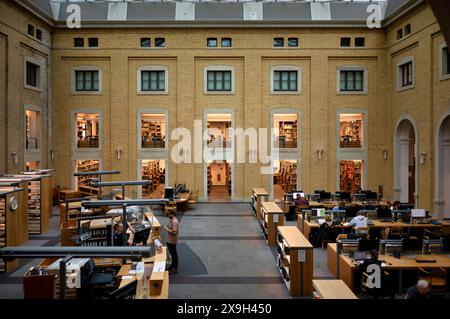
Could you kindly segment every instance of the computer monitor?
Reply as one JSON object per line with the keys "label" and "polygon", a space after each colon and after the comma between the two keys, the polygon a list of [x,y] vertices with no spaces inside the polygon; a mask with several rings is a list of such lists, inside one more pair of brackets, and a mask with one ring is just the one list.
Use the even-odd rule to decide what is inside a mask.
{"label": "computer monitor", "polygon": [[411,209],[411,217],[416,218],[425,218],[426,216],[426,210],[424,209]]}
{"label": "computer monitor", "polygon": [[324,217],[326,214],[325,208],[315,208],[311,210],[311,216],[316,217]]}
{"label": "computer monitor", "polygon": [[293,192],[293,198],[294,200],[300,197],[301,198],[305,198],[305,196],[304,192]]}
{"label": "computer monitor", "polygon": [[327,200],[331,200],[331,193],[329,192],[321,192],[320,195],[320,200],[323,201]]}
{"label": "computer monitor", "polygon": [[450,237],[446,237],[448,238],[442,238],[442,250],[445,252],[450,252]]}
{"label": "computer monitor", "polygon": [[339,199],[345,201],[350,201],[351,199],[351,194],[348,192],[340,192],[339,195]]}
{"label": "computer monitor", "polygon": [[151,227],[149,227],[142,230],[136,231],[134,234],[133,241],[133,245],[143,244],[144,245],[146,244],[149,236],[150,235]]}
{"label": "computer monitor", "polygon": [[414,204],[406,203],[400,203],[399,207],[397,208],[400,210],[410,210],[414,208]]}
{"label": "computer monitor", "polygon": [[388,208],[378,208],[377,211],[377,218],[380,219],[387,219],[392,218],[392,211]]}
{"label": "computer monitor", "polygon": [[366,191],[366,200],[369,201],[376,201],[378,198],[378,193],[370,191]]}
{"label": "computer monitor", "polygon": [[346,206],[345,208],[346,214],[346,218],[351,218],[356,217],[358,213],[361,208],[360,206]]}
{"label": "computer monitor", "polygon": [[138,281],[134,279],[134,281],[116,290],[109,294],[109,299],[116,300],[127,300],[134,299],[134,298],[136,294],[136,290]]}
{"label": "computer monitor", "polygon": [[325,192],[325,190],[316,190],[315,189],[314,194],[319,194]]}
{"label": "computer monitor", "polygon": [[403,238],[402,243],[402,251],[406,252],[421,251],[422,251],[423,239],[419,238]]}
{"label": "computer monitor", "polygon": [[378,252],[379,248],[379,240],[369,239],[359,239],[358,244],[358,249],[360,252],[364,251],[377,250]]}
{"label": "computer monitor", "polygon": [[165,199],[174,200],[175,195],[174,188],[170,187],[166,187],[165,189],[165,193],[164,197]]}

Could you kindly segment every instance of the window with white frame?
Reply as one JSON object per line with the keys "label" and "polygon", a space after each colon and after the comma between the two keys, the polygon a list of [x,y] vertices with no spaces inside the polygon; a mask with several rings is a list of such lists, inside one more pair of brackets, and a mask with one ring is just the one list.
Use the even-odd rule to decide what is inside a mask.
{"label": "window with white frame", "polygon": [[166,143],[167,117],[166,113],[152,113],[143,111],[140,113],[141,119],[141,148],[146,149],[160,149],[166,147]]}
{"label": "window with white frame", "polygon": [[300,93],[301,89],[301,69],[296,66],[277,66],[271,68],[271,90],[270,90],[272,94],[295,93]]}
{"label": "window with white frame", "polygon": [[86,149],[99,148],[100,134],[99,135],[100,127],[100,117],[98,113],[83,113],[75,113],[76,134],[77,146],[78,149]]}
{"label": "window with white frame", "polygon": [[204,73],[205,93],[212,93],[233,94],[235,86],[234,85],[234,68],[225,66],[212,66],[205,68]]}
{"label": "window with white frame", "polygon": [[450,55],[447,47],[444,42],[440,47],[439,49],[440,71],[440,80],[443,80],[450,79]]}
{"label": "window with white frame", "polygon": [[412,57],[407,57],[403,59],[397,64],[397,89],[400,90],[408,89],[414,87],[414,58]]}
{"label": "window with white frame", "polygon": [[145,94],[168,94],[168,71],[167,67],[163,66],[144,66],[139,68],[138,69],[138,76],[137,83],[138,93]]}

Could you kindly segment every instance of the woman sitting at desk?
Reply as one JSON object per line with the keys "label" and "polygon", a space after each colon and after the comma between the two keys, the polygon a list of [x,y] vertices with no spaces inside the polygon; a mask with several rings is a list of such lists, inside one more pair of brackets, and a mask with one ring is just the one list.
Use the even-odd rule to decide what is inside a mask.
{"label": "woman sitting at desk", "polygon": [[331,215],[327,214],[325,217],[325,221],[320,225],[319,234],[319,243],[322,243],[323,246],[324,241],[330,241],[334,242],[336,238],[336,223],[332,220]]}

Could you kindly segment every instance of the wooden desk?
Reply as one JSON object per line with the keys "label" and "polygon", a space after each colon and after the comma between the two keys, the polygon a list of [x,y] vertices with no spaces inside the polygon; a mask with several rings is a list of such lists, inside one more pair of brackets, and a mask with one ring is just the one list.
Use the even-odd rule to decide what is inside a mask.
{"label": "wooden desk", "polygon": [[267,191],[265,189],[261,188],[253,188],[252,193],[253,200],[256,202],[255,205],[253,205],[254,210],[258,220],[262,219],[261,218],[261,211],[262,199],[267,200],[269,195]]}
{"label": "wooden desk", "polygon": [[153,242],[153,241],[156,237],[158,239],[160,238],[161,230],[161,224],[153,213],[145,213],[145,216],[152,226],[151,233],[148,240],[148,243]]}
{"label": "wooden desk", "polygon": [[[288,270],[290,275],[290,280],[285,282],[289,290],[291,296],[312,296],[313,262],[313,247],[296,226],[279,226],[278,231],[279,237],[277,241],[281,254],[278,255],[279,261],[281,260],[281,266],[279,262],[279,267],[283,274],[283,268]],[[285,253],[285,245],[289,250],[289,254]]]}
{"label": "wooden desk", "polygon": [[342,280],[313,280],[313,286],[317,294],[319,295],[320,299],[358,299],[354,293],[350,289]]}
{"label": "wooden desk", "polygon": [[261,207],[261,218],[260,222],[264,233],[266,234],[267,238],[268,245],[272,247],[276,245],[276,241],[277,227],[284,225],[284,213],[280,207],[276,203],[272,202],[262,202]]}

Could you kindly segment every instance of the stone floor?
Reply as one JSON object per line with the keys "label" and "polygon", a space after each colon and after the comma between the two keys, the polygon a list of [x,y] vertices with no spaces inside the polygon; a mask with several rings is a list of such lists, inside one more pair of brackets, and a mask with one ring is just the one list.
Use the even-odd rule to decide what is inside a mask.
{"label": "stone floor", "polygon": [[[170,298],[212,298],[216,299],[237,298],[253,298],[257,299],[272,298],[290,298],[276,265],[275,252],[269,248],[264,240],[258,224],[248,203],[201,203],[194,209],[179,216],[180,224],[180,240],[178,247],[180,262],[179,273],[170,277]],[[23,298],[22,283],[22,276],[30,267],[37,264],[40,260],[20,260],[20,268],[10,273],[0,274],[0,298]],[[59,246],[59,219],[58,212],[56,208],[50,224],[50,230],[45,234],[38,236],[32,236],[27,244],[31,246]],[[326,250],[314,249],[314,256],[315,262],[314,273],[315,278],[332,278],[326,267]],[[157,215],[162,224],[167,224],[168,219],[160,214]],[[163,231],[163,241],[165,236]]]}

